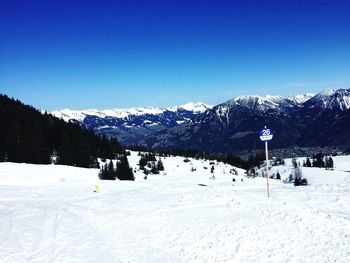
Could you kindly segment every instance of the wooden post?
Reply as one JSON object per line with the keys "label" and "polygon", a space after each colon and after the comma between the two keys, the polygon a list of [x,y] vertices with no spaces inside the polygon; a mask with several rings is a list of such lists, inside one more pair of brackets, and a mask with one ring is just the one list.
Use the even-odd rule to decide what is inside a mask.
{"label": "wooden post", "polygon": [[269,181],[269,166],[268,151],[268,143],[266,140],[265,145],[266,161],[266,171],[267,187],[267,195],[269,199],[270,196]]}

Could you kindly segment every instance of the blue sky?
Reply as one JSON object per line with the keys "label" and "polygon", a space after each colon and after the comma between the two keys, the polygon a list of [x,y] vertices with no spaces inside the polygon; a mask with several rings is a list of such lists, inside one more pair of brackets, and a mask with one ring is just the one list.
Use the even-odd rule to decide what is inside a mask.
{"label": "blue sky", "polygon": [[95,1],[5,0],[0,2],[0,92],[42,109],[52,110],[64,108],[80,109],[94,108],[98,109],[143,106],[169,106],[183,104],[189,101],[201,101],[216,105],[238,95],[256,94],[289,95],[310,92],[318,92],[327,88],[350,88],[350,1],[265,0],[253,1],[173,1],[169,0],[157,1]]}

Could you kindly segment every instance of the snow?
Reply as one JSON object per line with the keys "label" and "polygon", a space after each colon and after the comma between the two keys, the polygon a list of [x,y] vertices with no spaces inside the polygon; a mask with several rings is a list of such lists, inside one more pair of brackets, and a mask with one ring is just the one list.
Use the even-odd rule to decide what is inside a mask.
{"label": "snow", "polygon": [[205,104],[200,102],[196,103],[190,102],[188,103],[180,106],[177,108],[180,108],[197,113],[202,113],[207,110],[213,108],[213,106],[211,105]]}
{"label": "snow", "polygon": [[[242,169],[237,169],[239,175],[229,174],[231,166],[215,162],[214,167],[215,180],[211,179],[209,161],[195,160],[185,163],[183,157],[168,157],[162,160],[165,167],[165,174],[149,175],[146,181],[142,172],[136,171],[136,182],[114,181],[98,181],[97,176],[98,170],[63,166],[0,163],[0,257],[2,262],[208,262],[348,262],[350,257],[350,156],[334,157],[335,171],[313,168],[302,168],[304,175],[311,182],[309,186],[295,187],[290,184],[284,184],[279,180],[271,180],[271,199],[266,197],[265,178],[246,178]],[[291,165],[288,159],[285,166],[272,168],[289,173]],[[135,168],[139,158],[133,151],[129,163]],[[100,185],[100,193],[93,193],[96,184]],[[190,171],[191,167],[196,168],[195,172]]]}

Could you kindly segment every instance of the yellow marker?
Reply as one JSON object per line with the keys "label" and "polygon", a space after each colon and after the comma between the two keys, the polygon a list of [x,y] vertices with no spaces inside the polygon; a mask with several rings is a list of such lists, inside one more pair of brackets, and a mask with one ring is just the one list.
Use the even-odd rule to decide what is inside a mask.
{"label": "yellow marker", "polygon": [[100,190],[100,186],[99,185],[95,185],[95,192],[99,192]]}

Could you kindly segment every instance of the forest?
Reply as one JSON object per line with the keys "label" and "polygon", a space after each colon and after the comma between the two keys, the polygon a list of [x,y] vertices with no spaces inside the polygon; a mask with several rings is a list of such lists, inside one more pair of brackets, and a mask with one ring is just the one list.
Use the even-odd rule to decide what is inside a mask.
{"label": "forest", "polygon": [[0,161],[19,162],[38,164],[47,164],[52,163],[84,167],[98,167],[97,157],[114,159],[117,154],[125,153],[124,149],[118,142],[116,138],[108,138],[102,135],[97,135],[91,130],[86,129],[77,124],[72,123],[68,123],[51,115],[46,112],[41,112],[33,107],[16,100],[5,95],[0,95]]}

